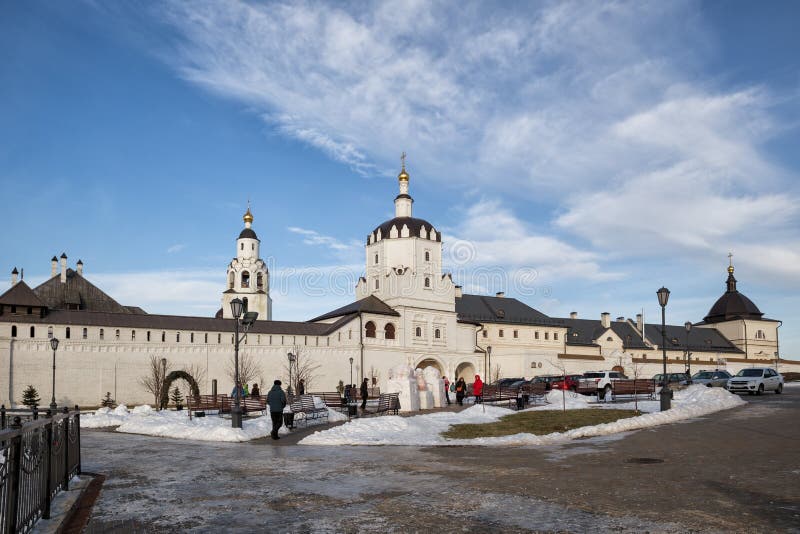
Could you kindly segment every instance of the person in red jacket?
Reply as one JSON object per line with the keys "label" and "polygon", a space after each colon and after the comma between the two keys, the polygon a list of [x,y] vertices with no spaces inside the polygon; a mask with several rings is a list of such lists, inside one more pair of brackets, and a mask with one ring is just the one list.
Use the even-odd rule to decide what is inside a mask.
{"label": "person in red jacket", "polygon": [[483,383],[479,375],[476,374],[473,386],[473,393],[475,397],[475,402],[479,404],[482,400]]}

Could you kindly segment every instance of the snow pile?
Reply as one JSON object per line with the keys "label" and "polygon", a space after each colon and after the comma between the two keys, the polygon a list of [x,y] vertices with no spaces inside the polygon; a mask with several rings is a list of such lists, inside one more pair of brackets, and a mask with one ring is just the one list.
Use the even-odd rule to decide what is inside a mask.
{"label": "snow pile", "polygon": [[[457,413],[445,412],[408,417],[390,416],[355,420],[343,425],[313,434],[299,442],[305,445],[414,445],[420,446],[441,445],[541,445],[558,443],[578,438],[599,436],[651,427],[701,416],[746,404],[743,400],[721,388],[709,388],[697,385],[675,393],[671,410],[660,413],[658,401],[639,401],[639,409],[650,413],[609,423],[575,429],[565,432],[539,436],[523,433],[508,436],[460,440],[446,439],[440,435],[452,425],[467,423],[485,423],[494,422],[504,415],[516,413],[509,409],[485,405],[474,406]],[[561,392],[550,392],[547,397],[551,404],[529,410],[546,410],[561,409],[564,401]],[[567,409],[589,409],[588,397],[573,397],[567,393]],[[633,409],[633,402],[623,404],[603,405],[600,409]]]}
{"label": "snow pile", "polygon": [[111,427],[119,425],[126,420],[129,414],[127,407],[123,404],[114,409],[107,407],[102,407],[95,411],[93,415],[82,415],[80,423],[81,427],[86,428],[98,428]]}

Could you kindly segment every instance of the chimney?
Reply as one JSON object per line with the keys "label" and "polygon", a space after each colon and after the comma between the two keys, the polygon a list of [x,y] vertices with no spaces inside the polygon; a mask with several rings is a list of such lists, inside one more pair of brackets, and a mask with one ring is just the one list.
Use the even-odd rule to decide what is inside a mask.
{"label": "chimney", "polygon": [[457,285],[455,287],[455,298],[462,298],[463,294],[462,287],[463,286]]}
{"label": "chimney", "polygon": [[641,314],[637,314],[636,317],[636,326],[639,332],[643,332],[643,315]]}
{"label": "chimney", "polygon": [[63,252],[60,258],[61,262],[61,268],[60,279],[61,283],[66,283],[67,258],[66,254],[64,253]]}
{"label": "chimney", "polygon": [[610,328],[610,313],[604,311],[601,315],[601,323],[604,328]]}
{"label": "chimney", "polygon": [[616,318],[616,321],[619,322],[624,322],[625,320],[624,316],[620,316]]}
{"label": "chimney", "polygon": [[12,286],[17,284],[18,280],[18,271],[16,267],[15,266],[11,273],[12,276],[11,281]]}
{"label": "chimney", "polygon": [[76,265],[77,274],[81,275],[82,277],[83,273],[83,264],[82,260],[79,259]]}
{"label": "chimney", "polygon": [[570,319],[577,319],[578,317],[578,312],[572,311],[574,312],[570,312]]}
{"label": "chimney", "polygon": [[504,298],[505,294],[504,292],[500,291],[501,292],[497,292],[496,295],[497,298]]}
{"label": "chimney", "polygon": [[51,260],[51,278],[57,275],[57,271],[58,258],[55,256],[53,256]]}

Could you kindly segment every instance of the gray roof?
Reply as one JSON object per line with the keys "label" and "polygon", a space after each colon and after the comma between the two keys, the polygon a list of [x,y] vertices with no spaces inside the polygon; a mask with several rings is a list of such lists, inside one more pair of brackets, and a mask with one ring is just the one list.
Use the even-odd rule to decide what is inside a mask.
{"label": "gray roof", "polygon": [[626,349],[632,349],[647,350],[653,348],[644,342],[636,329],[628,321],[611,321],[609,329],[603,326],[601,320],[564,318],[557,320],[569,328],[567,335],[567,345],[597,345],[596,341],[610,329],[623,341],[623,347]]}
{"label": "gray roof", "polygon": [[239,239],[247,238],[252,239],[258,239],[256,233],[250,228],[245,228],[240,232]]}
{"label": "gray roof", "polygon": [[[31,323],[39,323],[95,327],[143,329],[181,331],[207,331],[229,333],[234,333],[234,319],[228,319],[150,314],[130,314],[86,311],[80,310],[54,310],[44,317],[25,315],[0,315],[0,322]],[[355,315],[348,315],[333,323],[292,322],[288,321],[256,321],[248,332],[259,334],[277,334],[323,336],[335,331],[353,319]]]}
{"label": "gray roof", "polygon": [[40,307],[45,307],[46,305],[40,300],[29,286],[23,281],[19,281],[8,290],[0,296],[0,304],[5,305]]}
{"label": "gray roof", "polygon": [[463,322],[468,321],[480,323],[496,323],[542,325],[553,325],[554,321],[544,314],[514,298],[508,297],[496,297],[464,294],[459,298],[455,298],[455,307],[458,319]]}
{"label": "gray roof", "polygon": [[[390,232],[393,226],[396,226],[399,235],[402,230],[403,226],[408,226],[410,237],[419,237],[421,228],[424,226],[429,236],[431,231],[435,229],[432,224],[425,220],[411,217],[396,217],[387,221],[377,227],[370,235],[377,237],[378,230],[381,230],[381,239],[385,239],[390,238]],[[436,237],[435,241],[441,241],[441,232],[436,231]],[[369,235],[366,242],[369,244]]]}
{"label": "gray roof", "polygon": [[380,299],[372,295],[364,298],[322,315],[310,320],[313,322],[324,320],[326,319],[362,313],[368,313],[395,316],[400,316],[400,314]]}
{"label": "gray roof", "polygon": [[[692,328],[689,334],[688,341],[689,351],[694,350],[712,352],[723,352],[744,353],[714,328]],[[684,325],[666,325],[666,349],[671,350],[686,350],[687,344],[687,333]],[[661,324],[645,324],[645,333],[648,340],[660,346],[662,342]]]}
{"label": "gray roof", "polygon": [[60,275],[55,275],[32,290],[50,309],[65,309],[73,305],[78,305],[80,310],[124,314],[141,313],[141,309],[135,312],[119,303],[72,269],[67,269],[65,283],[61,282]]}

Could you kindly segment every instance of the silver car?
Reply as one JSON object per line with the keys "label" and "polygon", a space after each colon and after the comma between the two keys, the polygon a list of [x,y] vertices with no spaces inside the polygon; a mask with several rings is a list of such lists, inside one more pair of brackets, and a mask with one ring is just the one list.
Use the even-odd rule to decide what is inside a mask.
{"label": "silver car", "polygon": [[692,384],[703,384],[709,387],[720,387],[727,388],[727,382],[733,376],[725,370],[717,370],[711,371],[701,370],[692,376]]}

